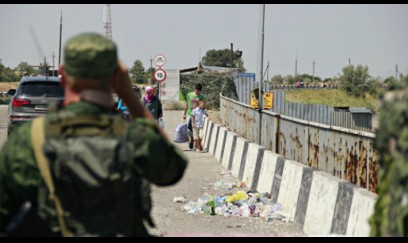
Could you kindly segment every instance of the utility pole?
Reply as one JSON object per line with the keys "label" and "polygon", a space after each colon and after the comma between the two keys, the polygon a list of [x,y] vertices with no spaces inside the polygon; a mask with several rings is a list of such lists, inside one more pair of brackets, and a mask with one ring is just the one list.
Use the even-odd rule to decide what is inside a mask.
{"label": "utility pole", "polygon": [[396,68],[395,71],[395,80],[398,81],[398,74],[399,70],[398,69],[398,65],[396,65],[395,68]]}
{"label": "utility pole", "polygon": [[231,43],[231,68],[235,67],[234,66],[233,62],[234,58],[233,45],[233,43]]}
{"label": "utility pole", "polygon": [[150,73],[149,84],[152,85],[153,85],[153,74],[152,63],[153,59],[151,57],[150,62]]}
{"label": "utility pole", "polygon": [[312,84],[314,82],[315,68],[315,61],[313,58],[313,69],[312,80]]}
{"label": "utility pole", "polygon": [[265,11],[265,4],[261,4],[259,5],[260,19],[259,31],[258,48],[259,51],[258,56],[259,54],[258,74],[257,74],[259,81],[259,91],[258,100],[259,120],[259,133],[258,144],[261,145],[262,125],[262,121],[263,99],[263,65],[264,43],[264,33]]}
{"label": "utility pole", "polygon": [[295,66],[295,82],[297,82],[297,54],[296,52]]}
{"label": "utility pole", "polygon": [[270,68],[269,64],[269,60],[268,59],[267,68],[267,81],[269,81],[269,66]]}
{"label": "utility pole", "polygon": [[59,42],[59,50],[58,63],[58,67],[60,67],[61,63],[61,47],[62,31],[62,10],[61,8],[60,24]]}
{"label": "utility pole", "polygon": [[349,65],[348,63],[349,71],[349,76],[350,82],[352,80],[352,76],[351,63],[351,58],[349,58]]}
{"label": "utility pole", "polygon": [[53,61],[52,65],[53,63],[52,68],[53,66],[52,76],[56,75],[55,74],[55,61],[54,63],[55,55],[53,51],[52,60],[53,60],[52,63]]}

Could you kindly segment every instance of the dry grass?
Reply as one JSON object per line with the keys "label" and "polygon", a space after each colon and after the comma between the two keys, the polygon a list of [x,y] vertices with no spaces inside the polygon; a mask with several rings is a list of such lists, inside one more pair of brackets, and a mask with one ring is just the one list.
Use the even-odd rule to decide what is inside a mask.
{"label": "dry grass", "polygon": [[0,92],[6,92],[10,89],[14,89],[17,88],[19,82],[0,82]]}
{"label": "dry grass", "polygon": [[286,101],[293,102],[308,104],[318,104],[334,106],[364,107],[368,108],[375,112],[376,108],[377,102],[377,97],[368,95],[364,97],[354,97],[347,94],[341,90],[293,90],[291,91],[285,91],[285,97]]}

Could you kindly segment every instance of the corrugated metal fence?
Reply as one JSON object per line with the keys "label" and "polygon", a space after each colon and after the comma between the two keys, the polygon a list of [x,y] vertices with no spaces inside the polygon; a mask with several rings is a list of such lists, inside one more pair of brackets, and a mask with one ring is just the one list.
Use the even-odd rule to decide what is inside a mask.
{"label": "corrugated metal fence", "polygon": [[[274,92],[274,102],[272,111],[283,115],[333,126],[337,126],[355,130],[371,132],[372,130],[372,114],[369,109],[361,108],[342,108],[342,109],[326,105],[308,104],[285,102],[285,94],[283,90],[276,90],[277,86],[265,84],[263,90],[266,92]],[[248,105],[250,104],[250,94],[252,90],[259,87],[259,83],[255,83],[251,77],[240,77],[235,80],[239,101]],[[314,86],[312,88],[320,88]]]}
{"label": "corrugated metal fence", "polygon": [[[252,142],[259,144],[269,150],[271,150],[288,158],[314,168],[331,174],[374,192],[376,191],[378,179],[377,174],[378,162],[378,154],[373,148],[373,143],[375,135],[371,133],[336,127],[310,121],[311,119],[300,119],[270,111],[262,111],[261,113],[257,110],[252,109],[246,104],[226,98],[221,95],[220,115],[224,123],[229,128],[241,136]],[[319,116],[313,116],[309,111],[304,112],[306,117],[320,119]],[[320,117],[325,117],[326,110],[322,109]]]}

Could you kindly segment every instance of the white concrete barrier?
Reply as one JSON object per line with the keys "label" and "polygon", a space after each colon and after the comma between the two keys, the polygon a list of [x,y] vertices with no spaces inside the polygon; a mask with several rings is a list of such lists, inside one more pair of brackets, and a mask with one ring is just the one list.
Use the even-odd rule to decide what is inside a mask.
{"label": "white concrete barrier", "polygon": [[[224,152],[222,160],[222,166],[227,169],[230,169],[231,171],[232,163],[232,159],[234,155],[235,151],[235,146],[236,140],[238,135],[237,134],[230,131],[228,131],[227,134],[224,147]],[[231,162],[231,167],[230,164],[230,160]]]}
{"label": "white concrete barrier", "polygon": [[245,145],[246,146],[248,146],[248,141],[243,138],[239,137],[237,137],[235,147],[232,164],[231,171],[232,175],[237,178],[240,179],[239,177],[239,173],[242,161],[244,156],[245,156],[245,160],[246,158],[246,154],[244,155]]}
{"label": "white concrete barrier", "polygon": [[374,207],[378,197],[379,196],[366,190],[361,188],[355,188],[353,192],[353,196],[352,201],[348,223],[347,230],[347,236],[355,236],[359,237],[364,236],[369,236],[370,230],[369,219],[374,212]]}
{"label": "white concrete barrier", "polygon": [[210,123],[210,120],[206,117],[204,117],[204,123],[203,132],[204,136],[202,142],[203,146],[205,146],[205,143],[208,136],[208,126],[209,128],[208,124]]}
{"label": "white concrete barrier", "polygon": [[258,191],[262,193],[266,192],[270,193],[272,190],[272,186],[274,178],[276,165],[279,155],[271,151],[265,149],[261,166],[260,174],[258,182],[257,191]]}
{"label": "white concrete barrier", "polygon": [[214,123],[212,134],[209,138],[210,140],[209,144],[208,151],[210,154],[215,155],[215,151],[214,149],[217,139],[217,134],[219,130],[220,126],[221,125],[215,124]]}
{"label": "white concrete barrier", "polygon": [[368,236],[370,229],[368,221],[373,212],[375,203],[377,199],[377,195],[347,182],[320,171],[315,170],[295,161],[286,159],[280,155],[273,152],[265,150],[261,147],[216,124],[206,119],[204,130],[204,145],[215,158],[220,161],[224,168],[230,169],[233,176],[240,180],[248,178],[247,185],[248,189],[271,193],[272,203],[281,203],[281,211],[286,214],[300,226],[306,234],[315,235],[327,235]]}
{"label": "white concrete barrier", "polygon": [[209,142],[211,135],[212,132],[211,129],[212,128],[214,123],[208,119],[206,118],[205,118],[204,133],[203,145],[204,149],[207,149],[208,147]]}
{"label": "white concrete barrier", "polygon": [[260,156],[263,156],[264,149],[260,146],[257,144],[253,143],[249,143],[248,148],[247,155],[244,168],[242,172],[239,173],[242,174],[242,179],[248,180],[247,181],[247,187],[251,190],[256,190],[257,185],[259,177],[260,167],[261,167],[262,159]]}
{"label": "white concrete barrier", "polygon": [[309,196],[308,205],[306,213],[305,218],[303,229],[305,233],[315,235],[327,235],[331,234],[331,229],[337,196],[339,180],[335,177],[323,172],[319,171],[314,171],[312,183]]}
{"label": "white concrete barrier", "polygon": [[225,127],[220,127],[219,130],[218,135],[215,146],[215,156],[216,160],[220,161],[221,157],[221,153],[225,145],[224,137],[227,130]]}
{"label": "white concrete barrier", "polygon": [[279,195],[277,201],[281,206],[282,211],[289,214],[290,219],[294,219],[297,207],[298,198],[302,180],[303,169],[305,166],[297,162],[289,160],[285,160],[284,168],[283,170],[281,182],[279,190]]}

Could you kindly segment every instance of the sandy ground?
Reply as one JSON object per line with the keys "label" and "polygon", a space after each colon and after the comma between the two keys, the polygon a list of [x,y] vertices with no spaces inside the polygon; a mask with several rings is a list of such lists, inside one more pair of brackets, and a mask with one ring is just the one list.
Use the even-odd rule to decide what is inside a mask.
{"label": "sandy ground", "polygon": [[[220,216],[211,216],[203,214],[189,214],[182,210],[184,203],[177,203],[173,202],[174,197],[183,197],[187,200],[195,201],[206,192],[213,195],[222,195],[229,189],[225,188],[216,190],[212,186],[214,182],[221,181],[231,182],[237,180],[230,176],[219,175],[221,172],[225,171],[218,161],[208,153],[197,153],[190,150],[187,143],[177,144],[185,152],[189,159],[189,165],[183,178],[179,183],[174,186],[166,187],[153,187],[153,207],[152,216],[157,226],[157,229],[148,229],[152,234],[166,236],[270,236],[295,236],[304,235],[298,227],[292,223],[284,223],[281,221],[268,222],[264,219],[252,217],[248,218],[244,218],[233,216],[228,217]],[[182,122],[182,111],[177,111],[165,110],[164,113],[166,133],[172,138],[177,124]],[[213,111],[210,116],[211,119],[217,119],[217,113]]]}

